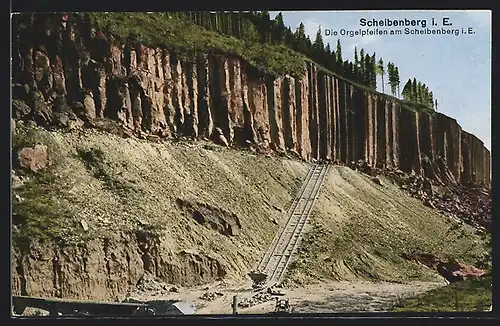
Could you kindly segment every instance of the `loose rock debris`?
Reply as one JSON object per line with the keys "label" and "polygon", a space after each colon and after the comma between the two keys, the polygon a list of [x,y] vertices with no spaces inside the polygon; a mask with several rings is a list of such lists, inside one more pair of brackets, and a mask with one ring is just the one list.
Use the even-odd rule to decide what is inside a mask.
{"label": "loose rock debris", "polygon": [[245,299],[241,300],[238,304],[239,307],[244,308],[252,307],[252,306],[274,300],[274,296],[268,293],[264,292],[259,292],[254,295],[250,298]]}
{"label": "loose rock debris", "polygon": [[200,300],[201,299],[208,301],[212,301],[216,299],[221,296],[223,296],[223,293],[219,292],[205,292],[200,296]]}
{"label": "loose rock debris", "polygon": [[454,217],[478,229],[491,232],[492,224],[492,219],[491,210],[492,204],[490,190],[478,185],[467,187],[458,185],[449,171],[447,171],[446,175],[448,179],[436,177],[432,178],[428,178],[418,175],[410,175],[398,169],[382,169],[374,167],[362,160],[356,162],[350,162],[349,167],[373,177],[370,179],[375,183],[382,185],[379,175],[383,175],[397,184],[413,197],[422,200],[424,205],[428,207],[437,209]]}
{"label": "loose rock debris", "polygon": [[285,294],[283,291],[274,287],[270,287],[268,288],[260,291],[252,296],[253,297],[242,299],[239,303],[238,301],[238,306],[242,308],[246,308],[254,306],[263,303],[274,300],[278,296],[284,296]]}

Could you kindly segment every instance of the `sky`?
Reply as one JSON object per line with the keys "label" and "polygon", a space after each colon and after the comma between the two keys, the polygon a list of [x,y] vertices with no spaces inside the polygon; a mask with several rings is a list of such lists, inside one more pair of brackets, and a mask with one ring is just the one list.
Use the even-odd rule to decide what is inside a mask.
{"label": "sky", "polygon": [[[354,48],[363,49],[371,55],[375,52],[377,60],[382,57],[384,63],[391,62],[398,66],[402,88],[409,78],[414,78],[426,84],[438,102],[438,111],[456,119],[465,131],[472,133],[482,140],[487,148],[491,149],[491,12],[486,10],[450,11],[418,11],[394,10],[391,11],[282,11],[285,25],[295,31],[300,22],[304,22],[305,30],[313,42],[320,27],[325,45],[329,43],[331,48],[335,50],[337,41],[340,38],[343,58],[352,61],[354,56]],[[408,26],[412,30],[430,30],[439,29],[466,31],[458,36],[451,34],[442,35],[422,34],[410,35],[403,33],[406,26],[400,27],[377,27],[361,26],[359,21],[363,18],[370,22],[387,19],[394,20],[426,20],[425,29],[420,22],[419,26]],[[341,35],[342,30],[372,30],[377,29],[381,31],[402,30],[403,35]],[[447,23],[453,25],[443,26],[443,18],[448,18]],[[378,90],[381,91],[381,78],[378,77]],[[270,12],[273,19],[279,12]],[[330,35],[325,35],[326,29],[330,30]],[[385,92],[389,92],[389,87],[385,85]],[[432,25],[432,17],[437,25]],[[331,35],[337,30],[337,35]]]}

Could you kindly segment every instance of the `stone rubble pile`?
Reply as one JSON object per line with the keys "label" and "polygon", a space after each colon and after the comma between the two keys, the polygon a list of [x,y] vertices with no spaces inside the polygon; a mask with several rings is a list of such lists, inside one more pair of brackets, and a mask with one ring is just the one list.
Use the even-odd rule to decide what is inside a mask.
{"label": "stone rubble pile", "polygon": [[266,291],[262,291],[257,293],[250,298],[248,298],[242,299],[239,303],[238,301],[238,306],[242,308],[246,308],[254,306],[258,304],[264,303],[269,301],[274,300],[274,296],[271,294],[266,292]]}
{"label": "stone rubble pile", "polygon": [[382,169],[372,167],[364,161],[361,160],[357,162],[351,162],[348,167],[372,176],[372,182],[382,185],[377,176],[382,175],[393,181],[414,198],[422,200],[424,204],[429,207],[439,209],[442,213],[447,213],[470,225],[480,230],[485,230],[490,233],[492,229],[492,219],[491,210],[492,204],[490,192],[488,189],[481,187],[469,187],[453,184],[447,187],[433,180],[414,174],[410,175],[400,170]]}
{"label": "stone rubble pile", "polygon": [[174,286],[170,286],[162,282],[152,275],[145,273],[138,282],[133,292],[141,292],[145,293],[146,292],[155,295],[166,294],[170,292],[179,292],[178,288]]}
{"label": "stone rubble pile", "polygon": [[200,300],[201,299],[208,301],[213,301],[224,294],[220,292],[205,292],[200,296]]}

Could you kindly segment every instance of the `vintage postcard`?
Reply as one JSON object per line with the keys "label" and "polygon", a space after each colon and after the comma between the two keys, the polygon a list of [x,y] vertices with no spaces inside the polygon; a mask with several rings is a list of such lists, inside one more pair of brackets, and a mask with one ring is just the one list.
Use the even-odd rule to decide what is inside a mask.
{"label": "vintage postcard", "polygon": [[396,11],[320,11],[108,12],[12,13],[12,220],[12,316],[135,316],[160,315],[356,313],[492,311],[491,236],[491,12],[470,10]]}

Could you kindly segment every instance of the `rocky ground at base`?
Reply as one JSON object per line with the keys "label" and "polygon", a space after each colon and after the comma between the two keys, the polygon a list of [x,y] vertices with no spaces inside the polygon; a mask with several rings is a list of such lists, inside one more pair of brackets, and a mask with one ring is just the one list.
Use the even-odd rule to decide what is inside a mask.
{"label": "rocky ground at base", "polygon": [[447,284],[445,280],[438,282],[413,282],[400,284],[385,282],[345,281],[339,282],[329,281],[300,287],[288,288],[268,288],[258,291],[252,290],[250,282],[242,282],[228,283],[221,281],[206,285],[191,288],[177,287],[172,291],[172,285],[165,284],[151,276],[146,276],[143,281],[127,294],[123,302],[131,302],[173,299],[192,302],[197,308],[197,314],[228,314],[232,313],[233,296],[237,295],[237,313],[242,314],[251,314],[270,313],[274,311],[277,299],[289,300],[292,312],[315,313],[386,311],[397,301]]}

